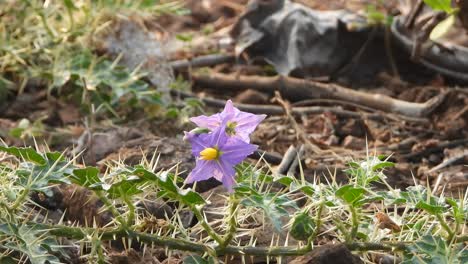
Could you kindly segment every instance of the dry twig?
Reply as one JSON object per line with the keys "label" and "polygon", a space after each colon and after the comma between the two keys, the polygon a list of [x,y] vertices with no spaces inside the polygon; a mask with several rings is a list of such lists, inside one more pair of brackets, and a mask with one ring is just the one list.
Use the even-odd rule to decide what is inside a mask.
{"label": "dry twig", "polygon": [[192,76],[195,84],[207,88],[230,88],[235,90],[254,89],[272,94],[278,90],[283,96],[289,100],[295,101],[314,98],[325,98],[342,100],[359,104],[389,113],[393,113],[411,117],[424,117],[430,114],[445,98],[447,92],[443,92],[439,95],[431,99],[424,103],[417,103],[404,101],[380,94],[374,94],[350,89],[334,84],[329,84],[283,76],[270,77],[252,76],[241,76],[237,78],[225,74],[213,73],[208,76],[204,75],[196,74]]}

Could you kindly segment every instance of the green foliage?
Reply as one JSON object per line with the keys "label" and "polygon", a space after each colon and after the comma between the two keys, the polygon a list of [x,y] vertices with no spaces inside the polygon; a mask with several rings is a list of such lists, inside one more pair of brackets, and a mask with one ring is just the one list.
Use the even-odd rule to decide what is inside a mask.
{"label": "green foliage", "polygon": [[95,104],[108,104],[113,107],[126,101],[130,106],[134,106],[138,103],[146,102],[153,104],[161,104],[160,95],[154,89],[150,89],[149,84],[141,79],[145,76],[137,71],[131,72],[124,67],[118,65],[117,62],[112,62],[104,58],[99,58],[87,50],[83,50],[78,53],[73,55],[68,61],[55,63],[54,72],[50,74],[53,78],[51,88],[59,88],[70,82],[82,92],[84,91],[92,94],[91,98]]}
{"label": "green foliage", "polygon": [[468,252],[465,247],[462,243],[452,246],[446,244],[448,243],[439,236],[427,235],[422,237],[423,238],[415,243],[415,244],[408,247],[408,252],[406,252],[406,259],[401,263],[408,264],[458,264],[467,263],[468,257]]}
{"label": "green foliage", "polygon": [[370,25],[377,25],[381,24],[383,25],[390,26],[393,20],[393,17],[383,12],[378,10],[377,7],[379,5],[369,4],[367,7],[366,11],[367,21]]}
{"label": "green foliage", "polygon": [[51,183],[71,183],[66,176],[70,173],[69,163],[65,161],[61,154],[56,152],[50,152],[43,154],[41,154],[31,148],[26,148],[6,147],[0,146],[0,151],[3,151],[15,156],[24,161],[20,163],[14,172],[17,177],[17,184],[26,190],[26,192],[33,191],[40,191],[51,197],[52,193],[48,185]]}
{"label": "green foliage", "polygon": [[91,189],[98,186],[101,182],[100,178],[99,177],[99,171],[97,168],[93,167],[88,167],[86,168],[73,170],[73,173],[71,177],[72,182],[81,186],[90,188]]}
{"label": "green foliage", "polygon": [[271,220],[276,230],[280,232],[282,228],[282,222],[281,217],[289,215],[288,211],[284,208],[288,207],[297,208],[296,204],[287,197],[283,195],[279,195],[274,193],[262,194],[257,193],[253,190],[251,190],[253,194],[250,195],[242,200],[241,203],[242,205],[260,208],[265,212],[267,217]]}
{"label": "green foliage", "polygon": [[[46,6],[43,1],[36,0],[24,1],[7,0],[0,7],[0,23],[3,27],[0,36],[0,61],[2,61],[2,73],[0,77],[0,101],[6,97],[10,91],[15,90],[21,92],[32,83],[49,89],[49,94],[56,90],[60,96],[63,89],[68,89],[75,92],[76,97],[83,103],[104,107],[97,109],[108,109],[116,115],[114,108],[119,104],[134,107],[141,107],[145,109],[145,105],[158,105],[162,104],[159,94],[144,81],[145,76],[136,69],[128,69],[117,65],[117,62],[98,55],[94,51],[100,33],[117,17],[127,17],[137,14],[142,16],[155,15],[166,13],[185,14],[187,10],[183,8],[183,3],[179,1],[160,1],[152,0],[132,1],[128,0],[120,1],[109,0],[101,1],[85,1],[78,4],[74,1],[50,1]],[[25,129],[21,127],[11,132],[17,137],[24,137]]]}
{"label": "green foliage", "polygon": [[424,0],[424,3],[431,7],[433,9],[439,11],[443,11],[450,14],[450,12],[451,14],[454,10],[451,5],[452,0]]}
{"label": "green foliage", "polygon": [[41,119],[37,119],[32,123],[27,119],[24,118],[19,121],[17,126],[9,131],[9,135],[16,138],[21,139],[37,138],[42,137],[45,129]]}
{"label": "green foliage", "polygon": [[54,238],[44,236],[47,232],[47,230],[41,230],[35,226],[21,225],[23,224],[16,225],[9,223],[4,224],[0,224],[0,240],[7,239],[6,243],[1,243],[0,248],[16,251],[26,255],[31,264],[61,263],[60,262],[59,258],[51,253],[56,253],[64,254],[64,252],[60,250],[60,246]]}
{"label": "green foliage", "polygon": [[366,191],[364,188],[356,187],[358,188],[351,186],[353,185],[345,185],[336,191],[336,196],[342,199],[347,203],[354,206],[358,204],[358,202],[362,200],[365,196],[364,195]]}
{"label": "green foliage", "polygon": [[[267,167],[243,163],[237,167],[237,186],[223,207],[211,208],[215,213],[220,212],[225,215],[213,221],[205,217],[204,205],[210,204],[212,197],[206,198],[189,188],[184,188],[180,177],[171,170],[152,171],[156,166],[153,161],[134,166],[115,163],[101,170],[95,167],[79,167],[56,152],[41,153],[32,148],[0,147],[0,150],[15,157],[0,167],[0,243],[1,261],[14,261],[18,258],[28,259],[32,263],[53,263],[67,256],[59,250],[56,237],[64,237],[79,240],[87,249],[86,259],[92,263],[106,262],[105,240],[126,239],[175,249],[192,251],[199,255],[187,256],[184,263],[215,263],[215,256],[228,252],[232,255],[244,255],[246,251],[254,255],[284,255],[305,254],[311,250],[313,241],[324,239],[321,234],[352,247],[359,245],[361,251],[376,250],[376,245],[382,245],[381,250],[388,252],[402,251],[405,263],[465,263],[468,257],[463,242],[466,238],[463,229],[467,219],[467,196],[460,199],[438,197],[422,186],[413,186],[404,191],[396,190],[389,187],[385,190],[376,190],[372,183],[379,182],[385,183],[384,168],[394,165],[382,159],[371,157],[364,162],[350,163],[348,184],[339,185],[335,180],[326,184],[306,181],[303,174],[299,178],[271,174]],[[50,186],[55,183],[74,183],[96,194],[112,215],[112,220],[103,228],[49,224],[45,213],[32,204],[29,194],[39,191],[51,197]],[[271,227],[264,222],[272,222],[274,231],[289,232],[289,238],[301,241],[300,245],[268,247],[256,245],[255,231],[251,226],[263,229]],[[151,222],[147,214],[139,205],[147,200],[174,205],[174,217],[167,216],[168,230],[158,226],[148,226]],[[375,222],[375,210],[368,210],[367,205],[374,203],[379,207],[390,208],[404,204],[409,209],[402,213],[395,213],[390,216],[401,228],[400,233],[390,233]],[[192,212],[198,221],[194,226],[181,223],[181,214],[188,211]],[[273,243],[278,234],[271,231]],[[245,234],[253,234],[250,239],[244,239]],[[269,220],[263,221],[265,215]]]}
{"label": "green foliage", "polygon": [[292,224],[290,233],[293,238],[297,240],[307,241],[314,233],[314,232],[316,228],[315,223],[311,216],[306,212],[302,212],[298,214],[297,214],[294,219]]}

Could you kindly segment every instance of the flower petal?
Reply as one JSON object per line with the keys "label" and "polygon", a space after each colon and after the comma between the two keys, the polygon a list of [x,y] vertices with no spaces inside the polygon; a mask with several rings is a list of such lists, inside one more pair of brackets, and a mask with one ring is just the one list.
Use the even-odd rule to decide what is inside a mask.
{"label": "flower petal", "polygon": [[206,143],[211,147],[218,147],[224,145],[229,138],[227,134],[226,133],[226,125],[227,121],[223,120],[222,124],[217,128],[213,130],[213,132],[209,134],[205,134],[207,140]]}
{"label": "flower petal", "polygon": [[240,111],[235,107],[234,106],[232,101],[230,100],[229,99],[226,103],[224,110],[220,113],[221,118],[224,119],[229,119],[228,121],[236,116]]}
{"label": "flower petal", "polygon": [[258,147],[257,145],[250,144],[238,138],[234,137],[228,140],[225,145],[224,145],[219,149],[222,153],[220,159],[228,162],[233,166],[243,161],[248,156],[254,152]]}
{"label": "flower petal", "polygon": [[210,147],[207,141],[208,137],[207,139],[208,134],[202,134],[198,135],[194,134],[190,134],[190,132],[185,132],[185,137],[188,139],[192,146],[192,155],[196,157],[198,157],[200,156],[200,152],[209,147]]}
{"label": "flower petal", "polygon": [[242,139],[247,142],[250,142],[250,134],[255,130],[259,123],[265,119],[267,115],[256,115],[244,112],[241,112],[235,117],[234,122],[238,123],[237,124],[236,129],[236,135],[237,135]]}
{"label": "flower petal", "polygon": [[221,115],[219,114],[213,114],[215,115],[208,116],[202,115],[195,117],[190,118],[189,120],[194,123],[199,127],[207,128],[211,130],[215,129],[220,126],[221,122]]}
{"label": "flower petal", "polygon": [[188,176],[185,181],[187,183],[191,183],[195,181],[199,181],[206,180],[212,177],[214,177],[215,173],[215,172],[218,168],[215,163],[214,161],[198,160],[196,162],[196,166],[191,172]]}
{"label": "flower petal", "polygon": [[235,175],[235,171],[233,167],[234,165],[229,162],[229,161],[222,159],[220,159],[216,164],[217,168],[221,173],[221,179],[217,178],[220,176],[216,177],[216,178],[221,181],[222,181],[223,185],[230,191],[232,191],[232,187],[235,183],[234,177]]}

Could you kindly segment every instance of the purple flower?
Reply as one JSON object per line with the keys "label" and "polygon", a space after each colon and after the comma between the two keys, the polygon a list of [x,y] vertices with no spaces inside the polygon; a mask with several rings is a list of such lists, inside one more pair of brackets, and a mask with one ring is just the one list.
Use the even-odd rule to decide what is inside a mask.
{"label": "purple flower", "polygon": [[265,119],[266,115],[257,115],[246,112],[241,111],[233,106],[232,100],[228,100],[223,111],[220,113],[209,116],[202,115],[197,117],[190,118],[191,121],[195,123],[198,127],[207,128],[213,131],[215,129],[219,127],[223,121],[226,121],[226,133],[230,136],[234,136],[239,138],[246,142],[250,142],[249,136],[255,129],[262,120]]}
{"label": "purple flower", "polygon": [[191,183],[195,181],[199,181],[206,180],[213,177],[219,181],[221,181],[228,191],[232,191],[232,187],[235,183],[234,177],[235,173],[234,166],[242,162],[245,158],[256,150],[257,146],[248,143],[236,137],[229,137],[226,132],[227,123],[223,122],[220,126],[211,133],[194,135],[187,138],[192,143],[192,154],[197,158],[196,162],[196,166],[188,176],[185,183]]}

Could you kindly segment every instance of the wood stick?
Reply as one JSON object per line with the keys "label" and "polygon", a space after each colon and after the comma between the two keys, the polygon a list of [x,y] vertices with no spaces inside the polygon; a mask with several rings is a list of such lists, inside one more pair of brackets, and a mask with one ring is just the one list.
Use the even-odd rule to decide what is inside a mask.
{"label": "wood stick", "polygon": [[[305,107],[291,107],[291,114],[298,116],[310,114],[319,114],[329,112],[338,116],[343,117],[378,120],[384,120],[384,115],[378,113],[356,112],[343,109],[340,107],[309,106]],[[256,114],[279,115],[285,114],[284,108],[274,105],[261,105],[249,104],[235,103],[235,106],[241,110],[244,111]],[[197,98],[209,106],[223,108],[227,104],[225,100],[206,97],[199,97],[191,93],[173,90],[170,91],[173,96],[179,96],[182,98]],[[411,122],[422,123],[428,123],[428,118],[418,118],[399,115],[395,115],[396,118]]]}
{"label": "wood stick", "polygon": [[196,57],[192,59],[184,59],[180,60],[172,61],[169,63],[173,70],[182,70],[188,68],[196,68],[203,67],[212,66],[224,63],[230,63],[235,61],[235,56],[231,54],[209,54],[211,55],[207,55]]}
{"label": "wood stick", "polygon": [[447,92],[443,92],[439,95],[431,99],[424,103],[414,103],[392,98],[388,96],[380,94],[374,94],[350,89],[334,84],[328,84],[307,80],[283,76],[270,77],[254,76],[242,76],[236,77],[224,74],[213,73],[209,75],[194,74],[192,77],[195,84],[205,88],[218,89],[221,87],[236,90],[253,89],[272,94],[276,91],[289,100],[294,101],[315,98],[323,98],[343,100],[359,104],[389,113],[394,113],[410,117],[424,117],[430,114],[445,98]]}

